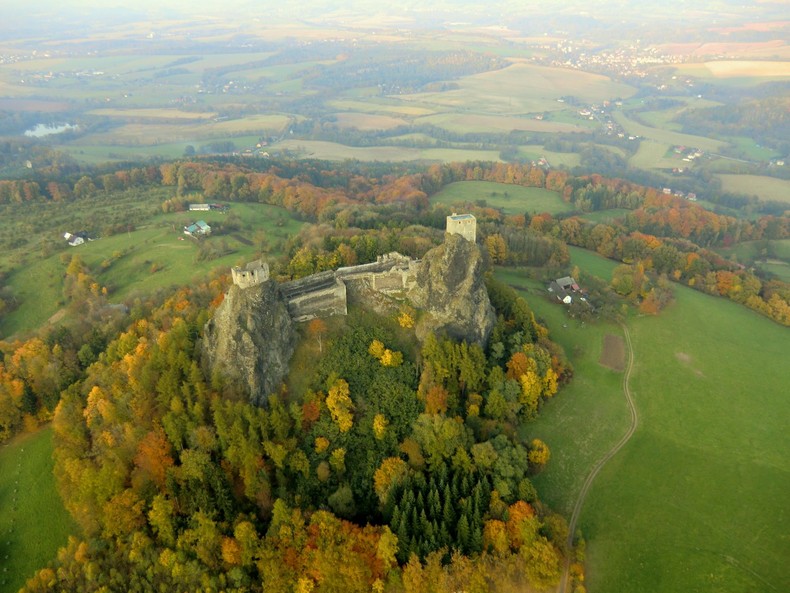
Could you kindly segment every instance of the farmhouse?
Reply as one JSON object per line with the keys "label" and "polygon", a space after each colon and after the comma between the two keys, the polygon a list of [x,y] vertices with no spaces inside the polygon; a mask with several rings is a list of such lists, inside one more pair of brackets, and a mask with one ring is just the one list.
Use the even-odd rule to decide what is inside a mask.
{"label": "farmhouse", "polygon": [[476,218],[471,214],[458,214],[454,213],[446,218],[446,232],[449,234],[458,234],[473,243],[476,241]]}
{"label": "farmhouse", "polygon": [[70,246],[77,246],[83,244],[87,240],[89,240],[87,233],[83,231],[81,231],[73,234],[68,232],[64,233],[63,238],[67,241]]}
{"label": "farmhouse", "polygon": [[208,235],[211,233],[211,228],[204,220],[199,220],[199,221],[184,227],[184,233],[193,237],[196,237]]}
{"label": "farmhouse", "polygon": [[581,291],[580,287],[572,277],[566,276],[555,280],[551,282],[547,290],[554,295],[557,299],[565,304],[570,305],[573,301],[574,294]]}
{"label": "farmhouse", "polygon": [[224,212],[228,210],[228,206],[224,204],[210,203],[195,203],[189,205],[189,211],[217,211]]}

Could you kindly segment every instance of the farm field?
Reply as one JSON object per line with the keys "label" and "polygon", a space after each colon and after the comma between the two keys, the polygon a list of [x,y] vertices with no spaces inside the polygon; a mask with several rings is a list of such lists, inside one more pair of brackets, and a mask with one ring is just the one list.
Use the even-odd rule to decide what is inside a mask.
{"label": "farm field", "polygon": [[[90,243],[81,255],[91,269],[102,270],[102,261],[111,260],[111,265],[96,276],[101,283],[115,288],[110,300],[121,300],[132,291],[148,291],[165,286],[186,285],[193,279],[206,276],[211,270],[230,266],[259,256],[261,244],[272,257],[280,255],[287,239],[298,232],[301,224],[291,218],[288,212],[281,208],[264,204],[245,204],[233,203],[228,214],[213,212],[182,212],[156,217],[147,228],[127,235],[121,234]],[[184,226],[198,219],[205,220],[211,226],[232,215],[239,218],[241,230],[232,234],[211,236],[202,241],[208,246],[224,244],[228,253],[218,258],[205,261],[195,261],[199,245],[181,232]],[[112,258],[115,253],[122,254],[118,259]],[[154,273],[150,272],[154,264],[158,270]]]}
{"label": "farm field", "polygon": [[748,195],[755,195],[761,199],[784,202],[790,204],[790,181],[766,176],[750,175],[739,175],[721,174],[716,176],[722,181],[722,189],[729,192],[740,193]]}
{"label": "farm field", "polygon": [[387,113],[392,115],[416,117],[433,114],[432,110],[411,105],[393,104],[372,100],[368,101],[348,100],[334,100],[329,102],[327,106],[344,111],[355,111],[367,113]]}
{"label": "farm field", "polygon": [[652,140],[643,140],[640,141],[638,151],[630,158],[629,162],[632,166],[645,169],[661,169],[672,168],[678,166],[678,161],[670,159],[666,155],[670,148],[669,144],[659,142]]}
{"label": "farm field", "polygon": [[58,547],[65,545],[69,535],[76,532],[77,527],[63,506],[55,487],[52,454],[52,428],[45,428],[35,433],[19,436],[0,448],[0,553],[3,559],[0,564],[5,570],[0,575],[0,593],[16,593],[36,571],[54,558]]}
{"label": "farm field", "polygon": [[697,63],[690,63],[681,65],[677,69],[679,73],[704,78],[734,81],[741,84],[746,83],[756,84],[770,80],[780,80],[790,78],[790,63],[786,61],[754,60],[719,60]]}
{"label": "farm field", "polygon": [[253,134],[257,136],[282,132],[292,119],[284,115],[272,114],[250,116],[233,120],[196,122],[190,119],[182,123],[126,123],[110,130],[86,135],[74,141],[71,146],[94,145],[109,146],[111,151],[116,146],[131,146],[135,147],[152,146],[176,142],[185,143],[214,140]]}
{"label": "farm field", "polygon": [[461,162],[469,160],[499,161],[499,152],[494,150],[474,150],[447,148],[431,148],[423,149],[393,146],[354,147],[326,141],[296,140],[289,139],[272,145],[271,149],[292,151],[302,158],[311,158],[338,161],[349,159],[354,159],[362,161],[410,161],[419,160],[449,162],[456,161]]}
{"label": "farm field", "polygon": [[[551,451],[551,459],[545,470],[532,479],[543,501],[568,518],[576,501],[576,497],[590,469],[601,455],[613,445],[626,430],[628,423],[628,412],[621,385],[622,373],[605,368],[598,363],[605,335],[621,335],[621,330],[616,324],[602,323],[580,325],[578,321],[568,319],[565,307],[549,300],[544,285],[536,281],[527,279],[518,270],[499,268],[495,277],[517,289],[528,302],[538,319],[549,327],[551,339],[562,345],[574,367],[574,379],[543,407],[538,420],[523,427],[522,438],[538,438],[547,443]],[[584,424],[577,420],[581,417],[588,419]]]}
{"label": "farm field", "polygon": [[507,214],[539,213],[548,212],[554,214],[571,210],[569,205],[563,202],[557,193],[540,188],[525,187],[516,185],[484,181],[460,181],[448,185],[430,198],[432,203],[447,204],[464,203],[469,202],[474,203],[484,199],[487,206],[501,209]]}
{"label": "farm field", "polygon": [[557,152],[544,149],[542,145],[525,145],[519,147],[519,155],[524,158],[536,161],[544,157],[552,168],[563,167],[572,168],[579,165],[581,160],[580,155],[575,153]]}
{"label": "farm field", "polygon": [[755,261],[765,257],[774,258],[784,260],[790,263],[790,239],[783,240],[755,241],[740,243],[732,247],[726,248],[720,248],[715,250],[727,258],[735,255],[736,261],[743,263],[747,263]]}
{"label": "farm field", "polygon": [[[582,511],[580,525],[587,540],[588,590],[592,593],[692,591],[786,591],[790,582],[782,560],[790,555],[786,493],[790,488],[790,462],[783,453],[790,445],[786,427],[790,417],[790,402],[782,395],[790,377],[790,367],[784,364],[788,330],[734,303],[673,285],[677,300],[658,317],[635,317],[628,320],[635,352],[635,366],[630,385],[639,414],[639,427],[628,445],[607,464],[596,479]],[[579,476],[564,475],[579,468],[564,460],[586,453],[588,446],[600,446],[599,455],[609,447],[604,437],[590,444],[589,404],[571,386],[546,405],[539,419],[529,427],[529,434],[544,438],[552,450],[552,460],[536,481],[545,499],[560,510],[570,508]],[[527,293],[536,314],[548,320],[552,336],[564,345],[577,371],[573,382],[584,381],[597,359],[586,351],[600,348],[600,335],[617,331],[603,328],[577,328],[563,319],[562,309]],[[572,261],[583,270],[596,271],[588,264],[597,258],[596,267],[605,273],[614,263],[572,248]],[[601,422],[622,423],[626,403],[621,399],[622,409],[613,405]],[[608,389],[598,392],[598,379],[592,392],[606,405]]]}
{"label": "farm field", "polygon": [[527,131],[551,133],[566,133],[581,132],[584,128],[576,124],[550,121],[539,121],[532,118],[512,116],[503,116],[480,114],[443,113],[419,118],[414,123],[431,125],[445,129],[452,132],[463,133],[485,133],[493,130],[506,133],[514,130],[519,131]]}
{"label": "farm field", "polygon": [[[299,231],[301,224],[291,218],[285,209],[264,204],[238,203],[232,205],[229,213],[207,212],[182,212],[156,216],[136,230],[103,238],[72,248],[65,252],[67,256],[79,255],[100,284],[109,288],[110,302],[120,302],[134,292],[146,293],[164,287],[185,285],[194,280],[205,277],[213,270],[232,266],[259,256],[261,250],[274,257],[281,254],[287,239]],[[62,281],[66,267],[58,253],[29,264],[11,273],[8,282],[22,302],[18,309],[4,316],[0,325],[0,336],[6,337],[38,327],[59,311],[62,305]],[[202,242],[208,248],[215,248],[220,255],[212,259],[198,260],[199,247],[196,241],[183,234],[183,226],[201,218],[212,225],[229,217],[237,217],[240,229],[229,234],[210,236]]]}
{"label": "farm field", "polygon": [[613,118],[630,134],[638,136],[652,140],[658,143],[669,145],[680,145],[697,148],[707,151],[715,151],[720,150],[727,143],[709,138],[676,132],[643,125],[629,118],[627,114],[621,111],[613,111]]}
{"label": "farm field", "polygon": [[597,102],[618,97],[627,98],[635,93],[635,88],[614,81],[605,76],[561,68],[540,66],[519,62],[502,69],[464,77],[458,81],[459,89],[436,93],[420,93],[399,96],[401,100],[410,100],[422,105],[448,107],[462,106],[471,112],[506,115],[512,115],[560,110],[564,107],[556,101],[560,97],[572,95],[585,102]]}

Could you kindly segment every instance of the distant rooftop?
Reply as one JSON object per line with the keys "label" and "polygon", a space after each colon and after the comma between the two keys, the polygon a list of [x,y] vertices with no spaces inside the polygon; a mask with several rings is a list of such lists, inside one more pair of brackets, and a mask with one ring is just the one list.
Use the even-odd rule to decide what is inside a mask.
{"label": "distant rooftop", "polygon": [[461,220],[472,219],[475,217],[471,214],[459,214],[453,213],[449,218],[452,220]]}

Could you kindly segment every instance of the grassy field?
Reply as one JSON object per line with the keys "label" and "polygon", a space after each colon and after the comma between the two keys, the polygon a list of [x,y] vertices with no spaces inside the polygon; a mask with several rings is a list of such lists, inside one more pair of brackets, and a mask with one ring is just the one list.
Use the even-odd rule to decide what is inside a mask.
{"label": "grassy field", "polygon": [[729,139],[743,154],[746,158],[761,161],[769,161],[774,158],[782,156],[774,150],[758,144],[754,139],[741,136],[734,136]]}
{"label": "grassy field", "polygon": [[487,206],[501,209],[508,214],[539,213],[548,212],[554,214],[571,210],[569,205],[563,202],[557,193],[540,188],[524,187],[510,184],[482,181],[464,181],[452,183],[430,198],[432,203],[451,204],[484,200]]}
{"label": "grassy field", "polygon": [[52,445],[52,430],[48,427],[33,434],[20,436],[0,448],[0,557],[3,570],[0,574],[0,593],[15,593],[35,571],[54,559],[57,550],[77,528],[64,508],[56,490],[53,476]]}
{"label": "grassy field", "polygon": [[[788,330],[736,304],[675,285],[676,301],[658,317],[638,317],[628,320],[636,355],[631,387],[639,413],[639,426],[631,442],[605,466],[593,485],[579,523],[588,542],[588,590],[592,593],[703,591],[737,593],[789,590],[790,580],[783,561],[790,556],[787,497],[790,486],[790,461],[784,453],[790,448],[790,400],[783,396],[790,378],[790,366],[785,365]],[[572,385],[605,372],[594,367],[603,334],[616,332],[618,328],[578,327],[566,321],[556,307],[527,292],[527,298],[538,315],[548,320],[553,337],[565,346],[577,371],[572,384],[544,408],[540,419],[529,427],[529,434],[544,438],[552,449],[552,461],[536,481],[544,499],[562,511],[571,507],[576,487],[589,469],[573,462],[577,456],[596,460],[624,432],[625,402],[620,391],[618,407],[615,380],[599,376],[584,390]],[[574,248],[572,261],[586,271],[611,271],[612,263]]]}
{"label": "grassy field", "polygon": [[680,133],[664,129],[655,128],[641,124],[628,117],[626,114],[620,111],[614,111],[613,118],[625,129],[627,133],[649,139],[665,145],[680,145],[698,148],[707,151],[717,151],[724,147],[726,143],[709,138]]}
{"label": "grassy field", "polygon": [[701,63],[687,63],[677,68],[680,73],[692,75],[702,78],[722,80],[731,79],[739,80],[744,79],[752,79],[754,84],[768,80],[780,80],[790,78],[790,65],[787,61],[751,60],[720,60]]}
{"label": "grassy field", "polygon": [[[613,371],[598,364],[604,337],[608,334],[621,335],[619,326],[607,323],[582,324],[568,318],[565,307],[547,299],[545,288],[541,283],[527,279],[517,270],[501,269],[496,272],[497,278],[514,286],[527,300],[538,318],[550,328],[551,338],[562,345],[573,364],[575,373],[573,380],[542,408],[539,420],[524,427],[523,436],[529,439],[539,438],[548,444],[552,455],[548,467],[533,479],[542,499],[554,509],[569,517],[577,495],[590,469],[605,450],[611,447],[626,430],[628,423],[628,411],[621,387],[622,373]],[[586,418],[586,423],[579,422],[579,418]]]}
{"label": "grassy field", "polygon": [[[287,239],[297,233],[302,225],[281,208],[263,204],[241,203],[232,205],[229,213],[207,212],[162,214],[154,217],[134,231],[101,238],[67,250],[66,255],[79,255],[100,284],[110,288],[110,301],[119,302],[134,292],[146,293],[160,288],[183,285],[208,275],[212,270],[228,267],[259,256],[262,245],[265,253],[275,257],[281,254]],[[0,336],[6,337],[38,327],[44,323],[62,307],[62,281],[66,267],[59,252],[39,260],[32,261],[10,274],[8,282],[22,303],[18,309],[3,317],[0,327]],[[204,240],[204,245],[223,249],[226,255],[198,262],[199,247],[197,242],[183,234],[183,226],[200,219],[206,220],[210,225],[225,220],[231,216],[239,218],[240,231],[218,236],[211,236]]]}
{"label": "grassy field", "polygon": [[381,115],[366,113],[359,113],[349,112],[335,114],[336,120],[336,125],[341,128],[352,128],[360,130],[387,130],[401,126],[405,126],[409,123],[403,119],[386,115]]}
{"label": "grassy field", "polygon": [[366,113],[385,113],[403,116],[421,116],[433,114],[433,110],[409,105],[405,105],[385,103],[380,100],[376,101],[335,100],[328,102],[328,106],[338,110],[349,111],[354,111]]}
{"label": "grassy field", "polygon": [[759,241],[741,243],[729,248],[721,248],[716,251],[726,257],[748,266],[753,266],[775,275],[781,279],[790,282],[790,239],[783,240]]}
{"label": "grassy field", "polygon": [[571,168],[579,165],[581,160],[579,154],[558,152],[551,151],[544,149],[542,145],[525,145],[519,147],[519,156],[536,161],[541,158],[545,158],[549,163],[551,167],[555,168],[561,166]]}
{"label": "grassy field", "polygon": [[435,93],[423,93],[399,96],[403,100],[410,100],[422,106],[452,108],[462,106],[467,110],[479,113],[510,115],[560,110],[564,107],[555,100],[561,97],[571,95],[585,102],[599,102],[617,97],[630,97],[636,90],[632,87],[616,82],[605,76],[555,67],[547,67],[524,63],[516,63],[508,67],[463,78],[458,81],[459,89]]}
{"label": "grassy field", "polygon": [[630,158],[629,162],[632,166],[645,169],[666,168],[674,168],[679,164],[666,156],[667,152],[670,148],[668,144],[650,140],[643,140],[640,142],[638,151]]}
{"label": "grassy field", "polygon": [[751,195],[755,195],[764,200],[770,200],[784,202],[790,204],[790,181],[766,176],[750,175],[734,175],[722,174],[716,176],[722,181],[722,189],[726,191]]}
{"label": "grassy field", "polygon": [[442,128],[452,132],[463,133],[484,133],[494,131],[507,132],[514,131],[529,131],[549,133],[563,133],[582,132],[585,128],[578,124],[549,121],[541,121],[525,117],[478,114],[443,113],[422,117],[416,120],[415,124],[427,124]]}
{"label": "grassy field", "polygon": [[322,159],[337,161],[352,159],[363,161],[414,161],[419,160],[449,162],[461,162],[469,160],[499,161],[499,152],[494,150],[472,150],[448,148],[431,148],[423,149],[394,146],[364,147],[353,147],[332,142],[301,140],[286,140],[270,146],[272,150],[287,150],[296,152],[298,157]]}

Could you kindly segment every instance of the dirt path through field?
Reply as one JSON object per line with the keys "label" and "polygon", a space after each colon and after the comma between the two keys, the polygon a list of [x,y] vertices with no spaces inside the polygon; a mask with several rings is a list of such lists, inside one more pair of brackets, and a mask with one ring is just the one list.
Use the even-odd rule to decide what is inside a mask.
{"label": "dirt path through field", "polygon": [[[638,414],[632,398],[629,386],[629,380],[634,361],[634,354],[629,331],[625,324],[621,323],[624,335],[627,354],[627,362],[623,378],[623,391],[630,411],[630,424],[628,429],[621,439],[605,454],[596,463],[587,477],[580,491],[570,519],[568,540],[567,544],[569,551],[573,543],[573,539],[580,513],[589,490],[594,480],[606,463],[620,451],[633,435],[638,425]],[[565,593],[567,584],[570,561],[569,556],[565,564],[564,572],[557,590],[560,593]]]}

